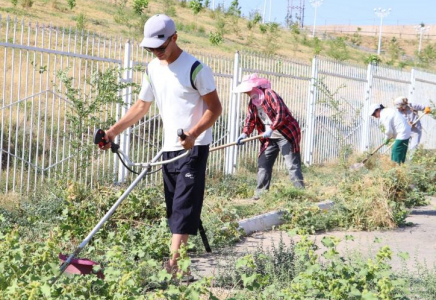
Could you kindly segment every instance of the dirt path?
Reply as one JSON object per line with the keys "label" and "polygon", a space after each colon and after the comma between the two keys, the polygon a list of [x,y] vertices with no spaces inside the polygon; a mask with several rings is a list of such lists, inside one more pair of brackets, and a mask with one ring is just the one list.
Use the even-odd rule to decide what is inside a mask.
{"label": "dirt path", "polygon": [[[417,268],[417,263],[425,264],[429,267],[436,265],[436,197],[432,197],[428,206],[413,209],[407,220],[414,225],[387,231],[360,232],[344,231],[336,231],[311,236],[320,248],[318,251],[320,255],[324,250],[320,241],[325,236],[335,236],[341,238],[342,241],[338,247],[338,251],[343,255],[351,255],[358,252],[364,257],[373,256],[379,248],[388,245],[394,253],[392,260],[393,269],[398,270],[404,265],[398,254],[408,252],[409,258],[406,262],[407,268]],[[258,233],[246,238],[235,246],[209,255],[206,254],[192,259],[193,263],[193,271],[199,276],[210,276],[215,274],[217,270],[219,262],[245,253],[254,251],[259,247],[269,249],[273,243],[278,244],[281,236],[284,243],[288,245],[292,238],[286,232],[276,231],[266,232]],[[354,240],[345,240],[346,235],[354,236]]]}

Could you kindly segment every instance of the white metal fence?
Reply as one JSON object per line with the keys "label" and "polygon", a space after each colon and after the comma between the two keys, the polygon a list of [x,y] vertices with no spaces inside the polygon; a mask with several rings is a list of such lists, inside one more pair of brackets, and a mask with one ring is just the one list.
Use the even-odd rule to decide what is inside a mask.
{"label": "white metal fence", "polygon": [[[71,139],[70,125],[66,115],[69,102],[65,95],[65,88],[56,75],[60,70],[68,70],[74,78],[73,86],[84,91],[90,90],[89,80],[94,72],[115,68],[124,71],[120,81],[141,83],[143,71],[135,66],[146,66],[152,57],[136,43],[75,30],[21,22],[0,18],[0,64],[0,98],[1,103],[0,138],[1,152],[0,191],[28,193],[54,179],[67,178],[69,173],[76,172],[80,180],[93,186],[99,182],[124,181],[128,175],[111,152],[101,153],[94,148],[93,158],[86,168],[75,170],[72,161],[76,155],[70,146]],[[213,70],[219,96],[223,106],[223,113],[213,128],[213,147],[235,141],[242,128],[248,100],[245,95],[232,94],[231,90],[239,83],[243,75],[255,72],[271,80],[273,87],[283,98],[302,127],[302,157],[305,164],[321,163],[337,158],[342,150],[368,151],[381,141],[382,134],[376,121],[367,115],[370,103],[381,103],[392,107],[392,99],[400,95],[408,95],[410,101],[428,105],[436,91],[436,75],[418,70],[408,72],[381,66],[370,65],[366,67],[333,61],[323,58],[314,58],[311,64],[248,53],[236,53],[234,58],[222,57],[190,51]],[[122,134],[118,141],[133,161],[149,161],[161,148],[162,124],[156,107],[152,106],[150,112],[137,124]],[[241,166],[255,166],[259,148],[259,143],[251,143],[237,148],[233,147],[211,154],[208,169],[210,174],[232,173]],[[102,121],[119,118],[137,98],[129,87],[119,92],[126,105],[109,105],[101,117]],[[429,118],[423,118],[424,133],[422,142],[426,148],[436,148],[435,130],[436,122]],[[83,139],[90,145],[95,128],[89,128]],[[157,173],[147,179],[146,183],[155,182],[161,176]]]}

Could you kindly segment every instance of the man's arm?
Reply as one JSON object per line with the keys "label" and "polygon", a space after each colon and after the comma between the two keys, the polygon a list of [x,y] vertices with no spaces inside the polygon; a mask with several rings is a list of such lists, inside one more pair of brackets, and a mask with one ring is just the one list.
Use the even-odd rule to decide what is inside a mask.
{"label": "man's arm", "polygon": [[[138,99],[138,101],[133,105],[130,108],[122,118],[117,122],[108,130],[106,132],[105,141],[114,141],[115,137],[126,129],[134,124],[140,120],[148,111],[150,107],[152,102],[148,102]],[[110,148],[111,144],[109,143],[102,148],[105,150]]]}
{"label": "man's arm", "polygon": [[384,134],[386,139],[390,139],[393,138],[393,134],[394,130],[393,128],[394,124],[394,117],[388,113],[382,117],[380,117],[380,120],[383,125],[385,130]]}
{"label": "man's arm", "polygon": [[208,107],[200,120],[190,131],[186,133],[186,138],[184,141],[180,140],[182,146],[186,149],[190,149],[194,146],[196,138],[203,132],[213,125],[220,115],[222,111],[222,107],[216,90],[203,96],[202,97]]}
{"label": "man's arm", "polygon": [[418,104],[409,104],[409,105],[413,110],[418,111],[424,111],[425,107],[424,105]]}

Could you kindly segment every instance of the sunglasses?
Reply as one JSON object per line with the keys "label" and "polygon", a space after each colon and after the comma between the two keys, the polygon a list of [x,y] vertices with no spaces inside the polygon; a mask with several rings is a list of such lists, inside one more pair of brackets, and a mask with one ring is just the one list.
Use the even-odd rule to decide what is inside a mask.
{"label": "sunglasses", "polygon": [[166,49],[169,45],[171,41],[171,40],[174,35],[171,35],[163,45],[157,48],[151,48],[145,47],[146,50],[151,53],[152,52],[158,52],[160,53],[165,52]]}

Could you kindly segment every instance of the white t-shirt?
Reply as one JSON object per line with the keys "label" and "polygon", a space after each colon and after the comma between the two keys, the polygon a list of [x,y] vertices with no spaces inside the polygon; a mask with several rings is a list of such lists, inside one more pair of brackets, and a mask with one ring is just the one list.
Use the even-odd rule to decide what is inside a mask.
{"label": "white t-shirt", "polygon": [[[197,90],[194,89],[191,84],[191,68],[197,59],[193,56],[183,51],[176,61],[168,65],[161,65],[160,61],[156,58],[151,61],[148,65],[148,75],[144,74],[141,91],[140,90],[139,99],[144,101],[151,102],[156,100],[163,122],[164,128],[164,144],[163,151],[177,151],[183,149],[178,139],[177,130],[181,128],[186,132],[192,128],[199,122],[207,108],[207,105],[201,97],[216,90],[213,74],[211,69],[204,65],[195,78],[194,84]],[[212,141],[212,130],[210,127],[200,135],[195,141],[195,145],[209,145]]]}
{"label": "white t-shirt", "polygon": [[[265,126],[265,131],[269,129],[272,122],[260,104],[259,106],[255,105],[258,112],[258,115],[262,122]],[[285,137],[278,131],[278,130],[274,130],[270,138],[271,139],[281,139]]]}
{"label": "white t-shirt", "polygon": [[380,120],[385,128],[385,132],[386,138],[394,138],[398,140],[405,140],[410,138],[411,134],[411,127],[408,123],[405,117],[395,109],[389,108],[383,108],[380,113]]}

